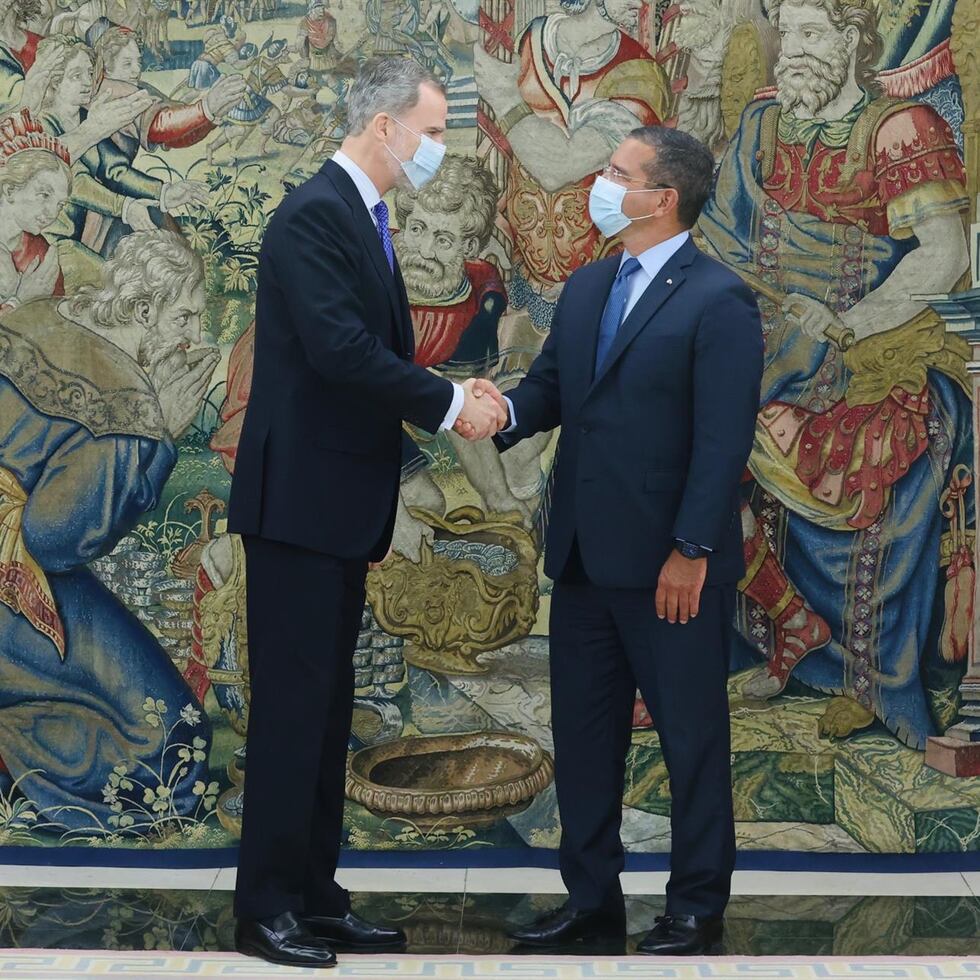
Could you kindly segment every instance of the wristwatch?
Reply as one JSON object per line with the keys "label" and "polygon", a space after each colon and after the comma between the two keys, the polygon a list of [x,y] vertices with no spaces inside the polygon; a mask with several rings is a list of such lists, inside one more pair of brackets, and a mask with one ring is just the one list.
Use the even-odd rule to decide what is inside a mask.
{"label": "wristwatch", "polygon": [[707,556],[708,550],[696,544],[678,539],[677,538],[675,545],[677,551],[684,557],[688,559],[695,560]]}

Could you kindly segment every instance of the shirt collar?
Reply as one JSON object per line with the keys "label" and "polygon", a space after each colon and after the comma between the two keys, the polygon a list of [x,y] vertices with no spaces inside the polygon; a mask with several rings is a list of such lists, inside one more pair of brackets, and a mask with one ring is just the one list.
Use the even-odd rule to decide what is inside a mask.
{"label": "shirt collar", "polygon": [[370,177],[346,154],[339,150],[333,155],[333,161],[345,171],[354,183],[369,213],[381,200],[381,196]]}
{"label": "shirt collar", "polygon": [[[636,256],[641,266],[651,279],[655,278],[666,263],[682,246],[689,237],[689,231],[685,230],[680,233],[655,245]],[[620,265],[622,265],[630,255],[624,250]]]}

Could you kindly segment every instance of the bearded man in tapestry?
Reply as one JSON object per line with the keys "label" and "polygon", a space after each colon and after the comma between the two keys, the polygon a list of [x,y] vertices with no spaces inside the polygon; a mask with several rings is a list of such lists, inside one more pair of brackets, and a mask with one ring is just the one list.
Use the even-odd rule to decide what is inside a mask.
{"label": "bearded man in tapestry", "polygon": [[[203,264],[174,233],[148,230],[125,237],[102,268],[102,280],[69,298],[55,296],[20,305],[0,316],[0,785],[8,792],[12,783],[37,807],[41,825],[77,832],[116,828],[142,833],[161,815],[175,826],[201,806],[200,787],[207,783],[211,729],[206,716],[161,644],[85,566],[110,552],[145,513],[154,509],[178,457],[175,443],[195,418],[219,358],[216,350],[187,351],[198,339],[205,302]],[[25,136],[23,153],[34,149]]]}
{"label": "bearded man in tapestry", "polygon": [[[737,625],[746,642],[767,661],[749,676],[742,691],[751,698],[768,699],[780,694],[791,677],[834,696],[820,724],[823,734],[846,735],[879,719],[903,742],[919,749],[935,730],[922,676],[923,655],[937,643],[937,580],[921,570],[939,563],[944,524],[940,500],[973,457],[964,345],[946,333],[919,295],[953,289],[967,267],[964,170],[951,127],[930,105],[882,96],[874,71],[884,46],[871,0],[777,0],[768,9],[780,39],[776,93],[749,103],[721,163],[715,195],[698,225],[705,249],[746,274],[760,291],[766,342],[766,373],[743,513],[746,565]],[[943,634],[955,648],[955,628]]]}

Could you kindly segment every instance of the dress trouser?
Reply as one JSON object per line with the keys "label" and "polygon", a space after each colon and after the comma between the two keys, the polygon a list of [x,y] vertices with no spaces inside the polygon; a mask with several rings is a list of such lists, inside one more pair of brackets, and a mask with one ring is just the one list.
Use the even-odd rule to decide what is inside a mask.
{"label": "dress trouser", "polygon": [[727,686],[729,641],[735,602],[735,585],[705,587],[698,616],[683,625],[657,619],[653,590],[603,589],[588,582],[576,547],[553,592],[550,623],[552,720],[555,742],[556,784],[562,827],[560,868],[573,908],[614,908],[623,904],[619,875],[625,863],[620,834],[621,810],[635,690],[637,686],[651,712],[669,774],[671,794],[671,875],[667,890],[667,913],[720,918],[728,902],[735,857]]}
{"label": "dress trouser", "polygon": [[344,915],[349,908],[349,896],[334,880],[340,850],[345,792],[345,771],[353,704],[353,655],[364,606],[367,562],[344,560],[257,537],[246,536],[247,606],[251,693],[245,774],[245,807],[235,900],[235,912],[240,918],[265,918],[290,910],[298,914]]}

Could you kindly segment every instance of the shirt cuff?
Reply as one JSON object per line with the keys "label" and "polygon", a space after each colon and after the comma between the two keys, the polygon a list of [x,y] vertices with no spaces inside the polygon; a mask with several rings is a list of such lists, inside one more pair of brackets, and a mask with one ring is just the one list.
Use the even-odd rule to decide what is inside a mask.
{"label": "shirt cuff", "polygon": [[510,433],[516,429],[517,423],[516,416],[513,404],[511,400],[508,396],[504,395],[503,397],[508,409],[508,417],[510,421],[510,425],[505,429],[501,430],[502,434]]}
{"label": "shirt cuff", "polygon": [[440,431],[445,430],[452,429],[459,417],[463,408],[465,400],[465,392],[460,384],[453,382],[453,398],[449,410],[440,427]]}

